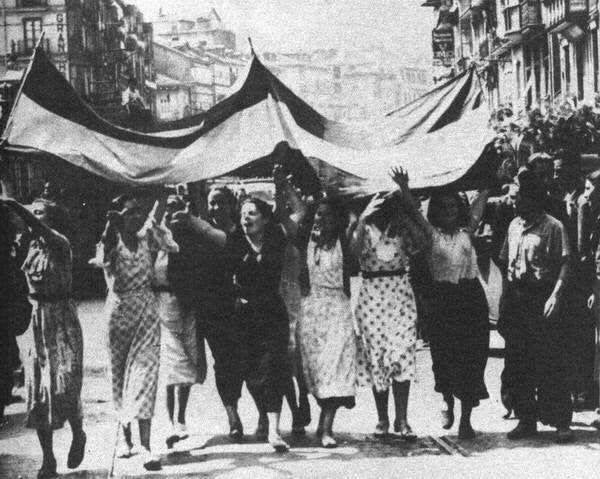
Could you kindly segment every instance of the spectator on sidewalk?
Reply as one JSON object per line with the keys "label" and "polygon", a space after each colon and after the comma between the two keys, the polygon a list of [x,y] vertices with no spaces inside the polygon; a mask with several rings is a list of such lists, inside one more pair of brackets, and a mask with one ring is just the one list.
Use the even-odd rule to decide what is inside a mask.
{"label": "spectator on sidewalk", "polygon": [[537,420],[557,428],[557,442],[565,442],[572,439],[571,423],[572,407],[569,386],[568,324],[565,320],[563,296],[569,268],[570,251],[565,227],[556,219],[544,212],[544,206],[547,195],[546,185],[529,168],[519,172],[519,191],[517,201],[518,216],[511,222],[506,240],[500,254],[500,259],[506,272],[503,302],[499,330],[506,340],[505,360],[512,377],[515,413],[519,420],[518,426],[508,433],[508,439],[515,440],[534,436],[537,432]]}
{"label": "spectator on sidewalk", "polygon": [[86,437],[82,424],[81,392],[83,376],[83,338],[75,303],[72,298],[72,255],[69,241],[54,228],[63,222],[58,221],[59,209],[47,200],[39,200],[33,203],[31,212],[13,200],[5,200],[5,204],[25,222],[32,232],[28,255],[22,268],[25,273],[29,287],[29,296],[32,307],[31,323],[24,337],[25,351],[25,372],[27,395],[27,427],[36,428],[43,454],[43,462],[37,477],[43,479],[55,477],[57,465],[53,450],[53,430],[62,427],[65,421],[69,421],[72,431],[72,441],[68,456],[68,468],[77,468],[81,463],[85,454]]}

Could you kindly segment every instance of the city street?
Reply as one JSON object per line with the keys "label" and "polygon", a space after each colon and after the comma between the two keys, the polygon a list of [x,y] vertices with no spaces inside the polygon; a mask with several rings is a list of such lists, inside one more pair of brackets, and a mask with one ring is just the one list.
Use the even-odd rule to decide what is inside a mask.
{"label": "city street", "polygon": [[[291,420],[288,409],[284,407],[282,428],[292,447],[289,453],[277,456],[267,444],[256,442],[251,434],[256,424],[257,414],[246,391],[239,407],[247,434],[244,444],[231,444],[226,437],[227,423],[214,386],[214,378],[211,370],[205,384],[193,387],[188,413],[189,440],[181,441],[171,453],[165,449],[166,415],[164,387],[160,387],[152,442],[162,455],[163,470],[157,473],[145,473],[138,458],[116,461],[115,477],[231,478],[346,477],[374,478],[395,477],[595,477],[600,463],[600,433],[587,426],[592,417],[590,412],[575,414],[576,441],[568,445],[555,445],[551,430],[544,430],[537,441],[508,442],[504,433],[515,425],[515,420],[503,420],[504,411],[499,401],[499,377],[502,366],[502,359],[490,358],[487,371],[487,383],[491,397],[473,413],[473,423],[479,435],[474,441],[457,441],[455,429],[448,434],[439,425],[440,397],[434,393],[428,350],[421,350],[418,355],[419,377],[411,392],[410,420],[420,439],[415,444],[408,444],[393,436],[380,442],[371,435],[377,420],[370,391],[359,392],[356,409],[339,411],[336,426],[340,446],[333,450],[322,450],[314,436],[315,421],[309,426],[306,437],[294,438],[289,435]],[[107,373],[106,324],[99,301],[81,303],[80,310],[85,339],[86,371],[83,394],[86,430],[88,435],[86,457],[80,469],[70,472],[66,467],[66,456],[71,441],[68,426],[54,434],[60,478],[108,478],[115,437],[116,425],[110,400],[110,387]],[[0,430],[0,478],[35,478],[41,457],[35,431],[22,428],[25,407],[23,402],[11,405],[8,410],[9,425]],[[317,414],[316,404],[312,402],[313,417]]]}

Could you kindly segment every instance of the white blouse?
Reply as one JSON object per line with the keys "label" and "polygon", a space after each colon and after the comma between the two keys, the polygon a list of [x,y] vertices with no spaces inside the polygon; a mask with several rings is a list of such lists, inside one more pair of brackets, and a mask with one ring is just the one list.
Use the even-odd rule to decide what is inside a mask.
{"label": "white blouse", "polygon": [[451,234],[445,233],[438,228],[433,228],[432,243],[432,253],[431,257],[432,265],[432,274],[435,281],[457,283],[462,279],[474,279],[478,277],[477,257],[469,233],[463,230],[459,230]]}

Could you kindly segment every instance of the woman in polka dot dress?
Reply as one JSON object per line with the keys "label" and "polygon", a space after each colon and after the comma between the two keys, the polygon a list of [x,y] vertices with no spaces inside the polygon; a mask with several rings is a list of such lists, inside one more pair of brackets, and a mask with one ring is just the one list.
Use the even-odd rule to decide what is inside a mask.
{"label": "woman in polka dot dress", "polygon": [[417,439],[407,420],[407,411],[410,381],[414,379],[416,371],[416,324],[417,316],[415,298],[407,273],[409,257],[417,252],[416,245],[425,245],[425,236],[416,223],[409,221],[406,215],[401,214],[402,206],[397,195],[387,197],[375,196],[361,215],[351,241],[351,250],[359,259],[363,279],[355,313],[359,336],[357,373],[359,386],[372,386],[378,415],[375,437],[383,437],[389,431],[388,400],[390,385],[393,392],[395,407],[394,431],[406,440]]}

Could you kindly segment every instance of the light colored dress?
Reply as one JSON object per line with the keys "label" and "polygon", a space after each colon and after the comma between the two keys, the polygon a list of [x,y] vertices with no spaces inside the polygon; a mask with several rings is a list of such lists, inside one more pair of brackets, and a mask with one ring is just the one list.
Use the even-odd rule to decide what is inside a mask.
{"label": "light colored dress", "polygon": [[155,226],[151,228],[145,227],[140,230],[137,250],[134,252],[129,250],[120,237],[116,246],[110,254],[105,266],[110,290],[107,299],[107,312],[109,316],[109,338],[111,357],[112,385],[113,401],[122,423],[127,424],[136,419],[149,419],[153,418],[158,380],[160,353],[160,319],[158,301],[152,288],[153,272],[154,268],[152,254],[157,250],[177,251],[178,247],[164,229]]}
{"label": "light colored dress", "polygon": [[[416,326],[417,314],[414,294],[407,273],[397,275],[363,279],[357,302],[355,314],[361,336],[358,346],[358,385],[363,386],[373,386],[378,391],[386,391],[394,380],[400,382],[414,379],[416,375]],[[360,260],[361,271],[374,272],[408,270],[408,260],[401,235],[391,238],[386,232],[382,233],[375,226],[367,226]]]}
{"label": "light colored dress", "polygon": [[65,237],[57,235],[50,243],[41,237],[30,242],[29,252],[22,268],[26,276],[30,292],[30,301],[33,307],[31,323],[23,338],[25,375],[27,395],[27,427],[34,428],[50,427],[54,429],[62,427],[67,419],[78,419],[82,417],[80,394],[82,386],[83,368],[83,339],[76,306],[71,297],[72,287],[72,257],[69,242]]}
{"label": "light colored dress", "polygon": [[200,382],[199,369],[199,359],[196,331],[196,316],[194,308],[189,305],[184,305],[173,292],[166,291],[169,286],[167,273],[169,254],[159,250],[155,264],[154,286],[159,289],[158,296],[161,330],[161,348],[160,355],[161,369],[166,385],[189,385]]}
{"label": "light colored dress", "polygon": [[356,340],[353,328],[353,321],[350,301],[344,292],[343,259],[341,244],[337,242],[334,248],[326,249],[316,247],[315,242],[309,241],[307,259],[310,282],[310,295],[302,300],[302,312],[298,325],[298,336],[306,384],[309,390],[318,400],[351,397],[355,396],[356,372]]}

